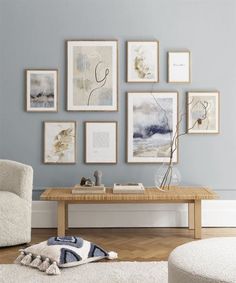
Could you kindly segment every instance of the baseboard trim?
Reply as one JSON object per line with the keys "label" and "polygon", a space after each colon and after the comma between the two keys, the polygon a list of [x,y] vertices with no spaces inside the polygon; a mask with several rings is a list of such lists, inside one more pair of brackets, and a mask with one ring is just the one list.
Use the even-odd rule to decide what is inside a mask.
{"label": "baseboard trim", "polygon": [[[69,205],[69,226],[72,227],[186,227],[188,223],[187,220],[187,204],[134,204],[88,205],[82,204],[84,205]],[[203,227],[236,227],[236,200],[214,200],[212,201],[203,201],[202,208],[202,223]],[[43,201],[33,201],[32,210],[32,228],[51,228],[56,227],[57,219],[56,211],[57,207],[55,202]]]}

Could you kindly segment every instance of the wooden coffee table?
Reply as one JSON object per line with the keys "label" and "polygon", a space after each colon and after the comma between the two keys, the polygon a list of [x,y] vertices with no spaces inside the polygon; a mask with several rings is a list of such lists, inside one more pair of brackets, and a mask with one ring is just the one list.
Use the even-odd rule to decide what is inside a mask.
{"label": "wooden coffee table", "polygon": [[126,203],[188,203],[188,215],[189,229],[194,229],[194,236],[197,240],[201,238],[201,200],[210,200],[218,198],[217,194],[212,191],[211,189],[203,187],[171,187],[167,192],[162,192],[154,188],[146,188],[145,193],[143,194],[113,194],[111,188],[107,188],[105,194],[96,194],[78,195],[72,194],[72,187],[64,188],[53,187],[55,188],[46,188],[40,198],[47,201],[57,201],[58,209],[57,208],[58,230],[58,236],[64,236],[66,228],[68,228],[68,204],[103,204]]}

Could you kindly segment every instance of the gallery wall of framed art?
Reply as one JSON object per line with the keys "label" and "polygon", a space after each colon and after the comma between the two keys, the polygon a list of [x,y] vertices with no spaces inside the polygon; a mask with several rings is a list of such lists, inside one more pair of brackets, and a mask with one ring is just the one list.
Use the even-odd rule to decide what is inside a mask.
{"label": "gallery wall of framed art", "polygon": [[[154,90],[155,84],[159,84],[159,55],[160,51],[159,40],[127,40],[126,45],[126,76],[127,83],[152,83],[148,91],[127,91],[126,110],[126,138],[123,136],[123,143],[126,143],[126,160],[128,164],[163,163],[178,162],[178,146],[179,140],[175,140],[179,133],[179,128],[184,116],[186,120],[186,132],[179,134],[206,134],[219,133],[219,91],[190,91],[180,94],[186,97],[187,113],[179,115],[179,92],[175,90],[166,91]],[[44,122],[44,149],[43,156],[44,164],[75,164],[77,160],[76,146],[78,141],[84,140],[84,164],[118,164],[118,121],[104,120],[99,120],[99,112],[118,112],[119,95],[126,95],[123,93],[118,95],[118,53],[119,41],[106,39],[100,40],[86,40],[66,40],[66,74],[67,78],[66,101],[66,110],[80,113],[80,124],[83,124],[82,112],[96,112],[96,120],[84,121],[84,137],[77,137],[77,121],[50,121]],[[26,69],[26,112],[58,112],[58,69]],[[166,64],[168,72],[167,77],[167,82],[173,84],[183,84],[191,82],[191,51],[186,50],[168,51]]]}

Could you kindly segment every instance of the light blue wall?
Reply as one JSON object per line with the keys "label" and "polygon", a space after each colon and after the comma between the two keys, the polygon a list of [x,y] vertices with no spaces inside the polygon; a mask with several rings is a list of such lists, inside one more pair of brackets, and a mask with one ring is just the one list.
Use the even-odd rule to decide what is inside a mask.
{"label": "light blue wall", "polygon": [[[125,139],[126,125],[125,116],[126,112],[125,101],[126,91],[151,90],[152,84],[129,84],[125,82],[125,41],[135,39],[158,39],[160,43],[160,83],[154,85],[155,90],[178,90],[180,94],[180,107],[184,106],[187,90],[207,90],[218,89],[221,93],[221,135],[189,135],[181,138],[178,165],[182,175],[183,183],[208,185],[218,191],[223,198],[229,199],[236,198],[235,190],[236,130],[235,122],[236,104],[236,1],[232,0],[114,0],[13,0],[0,0],[1,23],[0,28],[0,69],[1,75],[0,82],[1,98],[0,105],[1,137],[0,150],[1,158],[7,158],[30,164],[34,167],[35,175],[34,183],[36,191],[46,186],[69,186],[77,183],[81,176],[91,174],[97,168],[103,171],[105,184],[110,185],[114,182],[139,181],[152,186],[154,173],[159,165],[130,165],[125,162]],[[114,38],[119,40],[119,90],[119,113],[69,113],[65,111],[65,39],[91,39],[109,39]],[[119,121],[119,159],[117,165],[101,166],[87,165],[83,164],[83,120],[115,120]],[[78,120],[78,163],[74,165],[43,165],[42,160],[42,124],[43,120]],[[60,97],[59,113],[25,113],[24,108],[25,99],[24,84],[24,68],[58,68]],[[166,55],[168,50],[186,48],[192,51],[192,84],[166,84]]]}

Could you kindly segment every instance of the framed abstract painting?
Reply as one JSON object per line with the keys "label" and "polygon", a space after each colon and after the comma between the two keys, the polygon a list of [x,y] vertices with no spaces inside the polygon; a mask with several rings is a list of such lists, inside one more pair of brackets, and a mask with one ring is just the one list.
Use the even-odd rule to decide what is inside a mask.
{"label": "framed abstract painting", "polygon": [[113,121],[86,121],[85,124],[85,163],[91,163],[116,164],[117,162],[117,122]]}
{"label": "framed abstract painting", "polygon": [[49,121],[44,123],[44,163],[49,164],[71,164],[76,162],[76,121]]}
{"label": "framed abstract painting", "polygon": [[155,40],[156,41],[128,41],[127,44],[127,82],[159,82],[159,42]]}
{"label": "framed abstract painting", "polygon": [[187,132],[192,134],[196,134],[200,133],[205,134],[214,134],[219,133],[219,91],[204,91],[198,92],[187,92],[188,99],[187,97]]}
{"label": "framed abstract painting", "polygon": [[[127,94],[127,163],[164,163],[169,162],[170,158],[171,149],[173,146],[173,142],[177,127],[178,113],[178,92],[133,92]],[[177,155],[178,144],[173,156],[173,162],[177,162],[178,153]]]}
{"label": "framed abstract painting", "polygon": [[26,72],[26,112],[57,112],[58,108],[58,70],[46,69],[45,70],[39,69],[27,69]]}
{"label": "framed abstract painting", "polygon": [[168,52],[168,83],[190,83],[191,81],[191,55],[190,51],[170,51],[172,52]]}
{"label": "framed abstract painting", "polygon": [[100,41],[90,40],[85,41],[67,41],[67,111],[117,111],[118,109],[118,44],[116,40],[107,41],[107,40]]}

